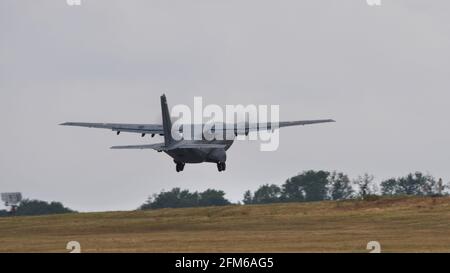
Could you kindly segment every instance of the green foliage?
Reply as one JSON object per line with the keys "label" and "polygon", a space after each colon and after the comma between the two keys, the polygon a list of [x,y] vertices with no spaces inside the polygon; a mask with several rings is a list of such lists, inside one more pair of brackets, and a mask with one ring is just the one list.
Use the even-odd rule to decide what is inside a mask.
{"label": "green foliage", "polygon": [[9,216],[9,215],[8,211],[4,210],[0,210],[0,217],[4,217]]}
{"label": "green foliage", "polygon": [[316,171],[310,170],[289,179],[286,182],[282,187],[282,197],[283,201],[295,202],[310,201],[319,201],[327,199],[327,186],[329,182],[328,177],[331,173],[324,171]]}
{"label": "green foliage", "polygon": [[182,190],[179,188],[175,188],[170,191],[164,192],[164,191],[159,194],[156,194],[149,198],[146,204],[142,205],[140,209],[149,209],[170,208],[174,208],[193,207],[197,206],[199,197],[197,192],[191,193],[187,190]]}
{"label": "green foliage", "polygon": [[54,214],[71,213],[76,212],[65,207],[59,202],[51,202],[49,203],[44,201],[24,199],[17,208],[15,215],[20,216],[28,216],[43,215]]}
{"label": "green foliage", "polygon": [[[289,179],[280,187],[274,184],[268,184],[260,186],[253,194],[251,191],[246,191],[244,195],[244,204],[263,204],[281,202],[306,202],[328,200],[344,200],[358,197],[367,200],[376,200],[378,191],[378,185],[374,183],[374,176],[367,174],[360,176],[352,182],[348,175],[341,172],[333,172],[308,170],[302,173]],[[425,175],[420,172],[416,172],[401,178],[384,180],[381,184],[381,195],[406,195],[427,196],[431,195],[435,196],[446,195],[447,191],[450,187],[441,180],[437,181],[430,175]],[[357,185],[356,192],[352,185]]]}
{"label": "green foliage", "polygon": [[[280,187],[274,184],[267,184],[260,187],[252,194],[250,191],[246,191],[244,195],[244,204],[263,204],[281,202],[295,202],[318,201],[324,200],[328,198],[328,186],[330,183],[329,177],[331,173],[324,171],[315,171],[309,170],[289,179]],[[336,195],[338,191],[345,197],[352,193],[351,188],[345,187],[345,182],[349,182],[348,177],[347,178],[348,181],[344,181],[343,188],[336,184]],[[344,174],[342,177],[346,177]]]}
{"label": "green foliage", "polygon": [[439,187],[437,182],[432,176],[428,175],[423,175],[420,171],[413,174],[411,173],[404,177],[401,177],[396,179],[392,178],[382,182],[381,185],[382,190],[381,191],[383,195],[416,195],[420,196],[429,195],[434,195],[439,193]]}
{"label": "green foliage", "polygon": [[442,178],[440,178],[437,183],[435,189],[435,193],[434,195],[440,196],[449,195],[448,188],[449,190],[450,186],[449,184],[444,184]]}
{"label": "green foliage", "polygon": [[397,194],[397,186],[398,188],[397,180],[393,178],[381,182],[381,191],[382,195],[388,195],[392,196]]}
{"label": "green foliage", "polygon": [[358,177],[354,182],[358,187],[358,190],[357,197],[364,199],[365,199],[369,196],[371,196],[376,195],[377,191],[378,191],[376,186],[374,183],[374,176],[366,173],[363,175]]}
{"label": "green foliage", "polygon": [[252,194],[250,190],[247,190],[244,194],[243,203],[246,204],[252,204],[253,202],[253,198]]}
{"label": "green foliage", "polygon": [[261,204],[274,203],[279,202],[282,194],[281,189],[280,187],[274,184],[271,185],[267,184],[262,186],[254,193],[252,201],[253,204]]}
{"label": "green foliage", "polygon": [[211,189],[209,189],[201,193],[195,192],[192,193],[187,190],[182,190],[179,188],[175,188],[170,191],[164,191],[149,198],[146,203],[139,208],[143,210],[148,209],[175,208],[197,207],[202,206],[221,206],[228,205],[231,203],[225,198],[225,194],[223,191],[219,191]]}
{"label": "green foliage", "polygon": [[226,192],[218,190],[210,189],[209,189],[199,194],[201,195],[198,204],[200,206],[221,206],[230,205],[230,202],[224,197]]}
{"label": "green foliage", "polygon": [[349,178],[346,174],[334,172],[329,176],[328,180],[329,182],[330,196],[332,200],[340,200],[349,199],[353,197],[354,190],[353,190],[350,179]]}

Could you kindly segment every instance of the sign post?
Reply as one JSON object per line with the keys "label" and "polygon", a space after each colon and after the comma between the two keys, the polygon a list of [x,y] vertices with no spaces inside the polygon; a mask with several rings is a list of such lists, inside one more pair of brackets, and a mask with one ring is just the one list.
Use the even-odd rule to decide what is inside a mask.
{"label": "sign post", "polygon": [[17,209],[18,205],[22,200],[22,196],[20,192],[15,192],[11,193],[1,193],[1,199],[5,204],[6,207],[10,206],[11,208],[10,214],[14,215]]}

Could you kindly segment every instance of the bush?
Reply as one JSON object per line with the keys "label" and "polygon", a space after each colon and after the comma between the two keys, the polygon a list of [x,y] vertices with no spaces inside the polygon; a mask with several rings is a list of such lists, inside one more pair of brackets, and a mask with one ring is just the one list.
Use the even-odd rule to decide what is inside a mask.
{"label": "bush", "polygon": [[231,204],[225,197],[225,192],[212,189],[209,189],[201,193],[195,192],[192,193],[187,190],[182,190],[179,188],[175,188],[170,191],[163,191],[148,198],[147,202],[141,205],[140,209],[143,210],[150,209],[173,208],[185,208],[189,207],[210,206],[222,206]]}
{"label": "bush", "polygon": [[[59,202],[51,202],[49,203],[44,201],[24,199],[20,203],[16,209],[15,216],[31,216],[44,215],[55,214],[70,213],[74,213],[75,211],[65,207]],[[9,212],[5,210],[0,210],[0,217],[11,216]]]}
{"label": "bush", "polygon": [[438,187],[438,182],[430,175],[423,175],[420,171],[415,173],[411,173],[404,177],[396,178],[398,179],[393,178],[386,180],[381,183],[382,193],[384,195],[416,195],[420,196],[437,194],[441,191]]}

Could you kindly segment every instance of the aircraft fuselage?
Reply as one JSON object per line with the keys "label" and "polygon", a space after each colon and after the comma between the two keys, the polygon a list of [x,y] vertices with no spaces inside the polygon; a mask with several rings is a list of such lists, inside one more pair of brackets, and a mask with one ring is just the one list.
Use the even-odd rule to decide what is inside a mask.
{"label": "aircraft fuselage", "polygon": [[213,141],[213,143],[221,144],[225,144],[227,146],[223,149],[212,148],[214,149],[207,148],[191,149],[186,149],[182,148],[165,151],[165,153],[172,157],[176,163],[199,163],[208,162],[213,163],[226,162],[226,151],[230,148],[234,141]]}

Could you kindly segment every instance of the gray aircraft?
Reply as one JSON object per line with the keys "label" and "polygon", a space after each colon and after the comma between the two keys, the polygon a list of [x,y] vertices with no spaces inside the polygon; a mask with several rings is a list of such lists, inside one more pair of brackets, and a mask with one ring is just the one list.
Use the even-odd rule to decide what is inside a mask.
{"label": "gray aircraft", "polygon": [[[248,135],[251,131],[273,130],[284,127],[322,123],[335,122],[331,119],[294,121],[274,123],[251,123],[247,122],[239,124],[223,124],[220,129],[214,125],[209,128],[213,134],[222,134],[224,138],[216,138],[212,140],[207,140],[203,135],[203,129],[202,132],[201,140],[187,140],[173,137],[172,123],[167,102],[165,95],[161,95],[162,120],[162,124],[134,124],[100,123],[70,122],[59,124],[65,126],[74,126],[94,128],[109,129],[116,132],[118,136],[121,132],[139,133],[143,137],[148,134],[152,136],[159,135],[164,136],[164,143],[150,144],[146,145],[114,146],[110,148],[115,149],[152,149],[160,152],[164,152],[174,159],[177,173],[183,171],[186,163],[202,163],[207,162],[216,164],[219,172],[225,171],[227,157],[226,152],[231,146],[237,136],[243,134]],[[197,125],[191,124],[182,125],[178,131],[180,135],[190,127],[190,131],[194,132]],[[200,124],[201,128],[205,128],[205,124]],[[232,137],[228,137],[231,133]]]}

